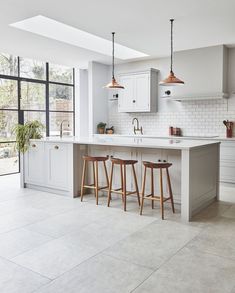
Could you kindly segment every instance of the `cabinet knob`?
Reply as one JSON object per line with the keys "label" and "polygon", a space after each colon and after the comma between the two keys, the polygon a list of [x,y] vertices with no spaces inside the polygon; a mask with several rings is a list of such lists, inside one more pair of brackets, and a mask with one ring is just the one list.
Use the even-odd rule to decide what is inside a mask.
{"label": "cabinet knob", "polygon": [[55,145],[54,149],[55,147],[55,149],[59,149],[59,146]]}
{"label": "cabinet knob", "polygon": [[35,148],[36,146],[36,144],[32,144],[32,147]]}
{"label": "cabinet knob", "polygon": [[133,100],[133,103],[137,102],[135,101],[137,100]]}

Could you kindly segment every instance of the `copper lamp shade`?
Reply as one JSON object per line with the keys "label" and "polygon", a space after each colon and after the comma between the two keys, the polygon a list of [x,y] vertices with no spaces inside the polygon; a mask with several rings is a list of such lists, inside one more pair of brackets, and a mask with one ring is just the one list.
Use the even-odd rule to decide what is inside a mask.
{"label": "copper lamp shade", "polygon": [[124,89],[124,87],[119,84],[114,77],[113,77],[111,82],[106,85],[105,88],[116,89]]}
{"label": "copper lamp shade", "polygon": [[183,85],[184,83],[185,82],[181,80],[175,76],[173,71],[171,71],[168,77],[160,82],[159,84],[162,86],[172,86]]}
{"label": "copper lamp shade", "polygon": [[114,89],[124,89],[124,87],[119,84],[116,80],[114,76],[114,38],[115,32],[112,32],[112,79],[110,83],[109,83],[105,86],[104,86],[105,88]]}
{"label": "copper lamp shade", "polygon": [[173,25],[174,19],[170,19],[171,25],[171,58],[170,73],[168,77],[160,82],[159,85],[164,86],[172,86],[183,85],[184,83],[185,82],[181,80],[174,75],[173,68]]}

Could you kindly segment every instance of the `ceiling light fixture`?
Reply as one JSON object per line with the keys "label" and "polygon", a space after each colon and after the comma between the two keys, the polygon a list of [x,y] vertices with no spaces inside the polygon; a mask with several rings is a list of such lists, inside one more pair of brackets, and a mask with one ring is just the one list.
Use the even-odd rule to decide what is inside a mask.
{"label": "ceiling light fixture", "polygon": [[168,77],[160,82],[159,85],[164,86],[170,86],[183,85],[184,83],[185,82],[181,80],[174,75],[173,68],[173,25],[174,19],[170,19],[171,27],[171,60],[170,73]]}
{"label": "ceiling light fixture", "polygon": [[119,84],[116,80],[114,74],[114,38],[115,32],[112,32],[112,78],[111,82],[106,85],[105,88],[114,89],[124,89],[124,87]]}

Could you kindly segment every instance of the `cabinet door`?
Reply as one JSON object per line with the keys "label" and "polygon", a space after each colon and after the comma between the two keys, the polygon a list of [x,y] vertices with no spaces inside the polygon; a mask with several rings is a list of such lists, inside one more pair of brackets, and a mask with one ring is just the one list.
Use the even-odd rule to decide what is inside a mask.
{"label": "cabinet door", "polygon": [[47,186],[52,187],[57,189],[68,190],[69,190],[69,181],[70,183],[69,177],[71,173],[69,169],[73,167],[68,165],[72,164],[69,156],[73,155],[69,153],[69,145],[64,143],[64,144],[58,143],[60,144],[52,143],[46,143],[45,150],[46,154],[47,176]]}
{"label": "cabinet door", "polygon": [[120,84],[124,86],[124,89],[119,91],[119,95],[118,110],[120,112],[134,112],[135,105],[134,92],[134,84],[135,84],[133,76],[122,76],[120,79]]}
{"label": "cabinet door", "polygon": [[150,111],[150,75],[147,73],[143,74],[139,74],[135,76],[135,92],[134,96],[136,101],[135,111],[143,112],[148,111]]}
{"label": "cabinet door", "polygon": [[45,182],[44,181],[44,172],[45,174],[44,165],[44,143],[42,142],[31,142],[29,148],[29,150],[25,153],[24,157],[25,175],[25,182],[27,183],[40,185]]}

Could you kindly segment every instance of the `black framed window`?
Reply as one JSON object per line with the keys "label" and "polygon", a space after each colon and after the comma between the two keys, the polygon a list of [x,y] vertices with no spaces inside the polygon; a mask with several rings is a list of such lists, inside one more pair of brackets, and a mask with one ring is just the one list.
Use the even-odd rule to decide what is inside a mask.
{"label": "black framed window", "polygon": [[59,129],[60,123],[64,120],[68,121],[69,127],[65,122],[64,127],[68,135],[74,135],[75,131],[74,126],[74,98],[75,94],[74,89],[74,69],[68,67],[52,64],[45,62],[14,56],[10,54],[0,53],[0,175],[10,174],[19,172],[19,155],[16,150],[15,145],[15,138],[12,130],[15,124],[19,123],[23,124],[28,121],[37,120],[41,122],[45,127],[45,136],[59,135]]}

